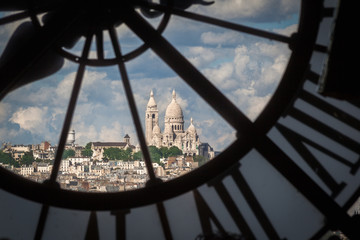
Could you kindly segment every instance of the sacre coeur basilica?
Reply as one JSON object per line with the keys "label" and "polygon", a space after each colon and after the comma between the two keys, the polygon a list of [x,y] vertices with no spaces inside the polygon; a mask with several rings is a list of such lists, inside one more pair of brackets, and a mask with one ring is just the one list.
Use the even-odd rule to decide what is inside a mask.
{"label": "sacre coeur basilica", "polygon": [[145,114],[145,131],[147,144],[155,146],[159,148],[162,147],[168,147],[175,146],[182,150],[183,154],[190,156],[197,155],[199,154],[199,148],[201,144],[200,140],[195,127],[191,118],[189,127],[185,130],[184,125],[185,123],[182,109],[176,100],[176,93],[173,89],[172,95],[172,99],[169,105],[167,106],[164,119],[164,128],[163,133],[159,126],[159,111],[154,96],[152,89],[150,95]]}

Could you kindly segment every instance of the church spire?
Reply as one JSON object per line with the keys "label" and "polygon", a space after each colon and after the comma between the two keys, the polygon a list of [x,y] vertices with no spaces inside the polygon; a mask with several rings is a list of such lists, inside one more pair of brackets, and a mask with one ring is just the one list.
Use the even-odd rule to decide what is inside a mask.
{"label": "church spire", "polygon": [[147,107],[157,107],[156,101],[155,101],[153,92],[151,89],[150,93],[150,97],[148,102]]}
{"label": "church spire", "polygon": [[147,143],[150,144],[152,143],[153,129],[157,124],[158,126],[158,110],[156,102],[154,96],[152,89],[150,92],[150,97],[148,102],[147,107],[145,114],[145,132]]}
{"label": "church spire", "polygon": [[193,119],[191,116],[190,121],[190,126],[189,126],[187,131],[191,133],[196,133],[196,129],[194,125],[193,124]]}
{"label": "church spire", "polygon": [[176,93],[174,89],[172,93],[172,97],[175,101],[176,99]]}

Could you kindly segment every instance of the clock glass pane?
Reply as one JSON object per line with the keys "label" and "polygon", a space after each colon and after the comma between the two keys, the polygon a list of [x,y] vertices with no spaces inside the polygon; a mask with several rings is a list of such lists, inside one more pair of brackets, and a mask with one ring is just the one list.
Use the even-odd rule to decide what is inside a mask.
{"label": "clock glass pane", "polygon": [[[279,14],[273,15],[274,11],[262,2],[260,6],[236,6],[243,11],[235,11],[217,2],[210,6],[194,5],[189,10],[190,16],[172,16],[170,22],[167,15],[154,10],[150,13],[142,8],[138,9],[139,16],[163,33],[164,39],[159,38],[162,47],[151,46],[152,50],[142,44],[153,40],[140,35],[136,27],[125,24],[120,20],[113,19],[115,27],[111,30],[101,25],[100,30],[90,30],[90,36],[84,31],[65,40],[64,45],[56,54],[65,57],[62,64],[39,81],[25,85],[8,94],[1,103],[1,138],[4,143],[1,152],[4,156],[1,165],[30,179],[41,182],[55,174],[62,188],[74,190],[107,192],[124,191],[143,187],[150,176],[144,160],[143,147],[138,134],[142,134],[148,147],[155,175],[165,181],[178,177],[204,164],[229,146],[235,139],[234,121],[229,117],[222,118],[223,114],[230,115],[235,111],[242,111],[245,116],[252,120],[256,118],[273,94],[286,66],[290,53],[286,41],[297,29],[299,4],[283,4]],[[73,86],[77,80],[82,81],[66,142],[61,143],[60,136]],[[17,29],[19,23],[25,22],[27,35],[33,37],[33,28],[28,18],[8,25],[1,35],[2,43],[12,35],[8,28]],[[52,23],[47,14],[42,13],[32,19],[42,27]],[[124,77],[129,79],[130,93],[136,104],[136,109],[129,107],[130,100],[123,85]],[[58,169],[52,170],[57,153],[57,147],[63,145],[64,149]],[[174,58],[173,62],[167,60],[168,51],[179,51],[183,57]],[[214,24],[204,20],[199,21],[194,19],[198,14],[215,20]],[[226,103],[228,97],[234,108],[225,109],[220,106]],[[50,58],[51,60],[40,59],[43,66],[46,61],[52,64],[62,60]],[[117,59],[119,53],[125,62],[123,70]],[[207,92],[210,85],[215,85],[215,91]],[[279,35],[286,40],[271,41]],[[136,113],[141,129],[136,127]],[[10,49],[8,45],[2,44],[1,49]],[[161,41],[169,41],[171,45],[167,46]],[[252,15],[243,14],[251,9]],[[218,25],[226,20],[226,26]],[[193,85],[197,80],[201,84]],[[16,13],[5,13],[4,16]],[[197,71],[191,74],[186,71]],[[270,34],[263,36],[263,32]],[[184,64],[185,68],[178,67]]]}

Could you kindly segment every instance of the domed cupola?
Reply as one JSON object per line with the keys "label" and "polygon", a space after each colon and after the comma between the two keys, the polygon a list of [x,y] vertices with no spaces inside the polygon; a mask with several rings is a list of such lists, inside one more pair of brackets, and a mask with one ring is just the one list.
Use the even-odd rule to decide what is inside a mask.
{"label": "domed cupola", "polygon": [[193,120],[191,117],[190,123],[191,121],[190,125],[187,130],[189,133],[196,134],[196,129],[194,125],[193,124]]}
{"label": "domed cupola", "polygon": [[172,95],[172,100],[170,104],[168,106],[165,113],[165,126],[166,128],[168,124],[169,125],[175,133],[183,133],[184,131],[184,123],[183,114],[182,110],[180,106],[176,101],[176,95],[175,90],[173,90]]}
{"label": "domed cupola", "polygon": [[168,106],[166,110],[165,117],[166,118],[172,119],[179,118],[183,118],[183,114],[182,110],[180,106],[176,101],[176,95],[175,90],[173,90],[172,95],[172,100],[170,104]]}

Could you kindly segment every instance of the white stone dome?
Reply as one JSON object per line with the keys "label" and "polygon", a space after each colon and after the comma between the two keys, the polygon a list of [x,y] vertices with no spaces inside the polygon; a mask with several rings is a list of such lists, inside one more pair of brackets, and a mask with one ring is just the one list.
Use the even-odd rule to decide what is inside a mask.
{"label": "white stone dome", "polygon": [[176,94],[174,90],[173,91],[172,96],[172,100],[170,104],[168,106],[165,113],[165,118],[183,118],[183,114],[182,110],[180,106],[176,101]]}
{"label": "white stone dome", "polygon": [[192,117],[190,121],[191,123],[189,127],[188,127],[187,131],[191,133],[196,133],[196,129],[194,125],[193,126],[193,121]]}

